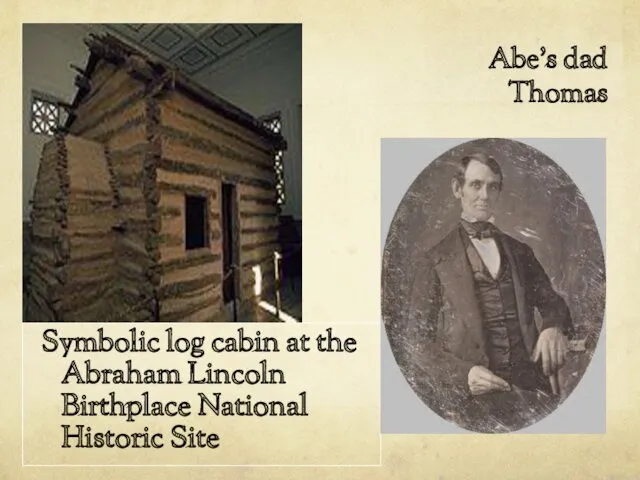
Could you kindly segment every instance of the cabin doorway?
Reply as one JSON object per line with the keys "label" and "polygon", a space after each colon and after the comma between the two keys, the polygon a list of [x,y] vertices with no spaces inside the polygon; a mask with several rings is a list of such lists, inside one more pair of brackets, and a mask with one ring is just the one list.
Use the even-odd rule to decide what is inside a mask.
{"label": "cabin doorway", "polygon": [[239,264],[237,241],[237,215],[236,186],[228,183],[222,183],[221,211],[222,217],[223,269],[224,276],[223,285],[223,300],[226,305],[234,301],[238,298]]}

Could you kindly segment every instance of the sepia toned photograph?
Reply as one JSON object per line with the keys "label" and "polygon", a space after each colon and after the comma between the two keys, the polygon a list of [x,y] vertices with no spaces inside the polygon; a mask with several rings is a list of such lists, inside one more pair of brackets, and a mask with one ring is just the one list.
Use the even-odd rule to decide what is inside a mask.
{"label": "sepia toned photograph", "polygon": [[302,322],[302,26],[298,24],[24,24],[23,38],[23,321],[36,322]]}
{"label": "sepia toned photograph", "polygon": [[385,240],[382,269],[382,315],[389,345],[401,373],[422,402],[442,418],[469,431],[491,433],[513,432],[528,427],[550,415],[569,397],[580,382],[594,355],[604,318],[605,294],[605,267],[602,241],[589,206],[574,182],[554,160],[523,142],[504,139],[479,139],[459,144],[432,161],[419,173],[399,203]]}

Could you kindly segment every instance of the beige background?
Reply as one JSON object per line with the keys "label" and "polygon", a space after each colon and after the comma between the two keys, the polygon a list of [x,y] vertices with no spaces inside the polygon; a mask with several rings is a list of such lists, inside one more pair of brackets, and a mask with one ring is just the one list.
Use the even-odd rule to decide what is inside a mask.
{"label": "beige background", "polygon": [[[2,106],[0,137],[4,154],[0,165],[4,186],[0,197],[5,208],[0,276],[3,331],[0,355],[4,379],[0,435],[0,478],[114,478],[160,479],[179,478],[350,478],[362,479],[439,478],[576,478],[639,479],[638,438],[640,431],[639,321],[636,309],[639,223],[637,209],[639,105],[637,89],[640,64],[640,3],[630,0],[508,2],[452,0],[446,1],[260,1],[172,2],[161,0],[146,5],[122,0],[109,2],[63,1],[47,7],[36,1],[4,2],[0,27],[2,46],[0,77]],[[607,435],[386,436],[382,437],[382,467],[355,468],[119,468],[21,468],[21,275],[20,202],[21,22],[91,22],[303,22],[303,202],[305,250],[304,314],[305,322],[368,322],[380,320],[379,161],[380,137],[607,137],[607,352]],[[589,53],[606,43],[608,70],[604,72],[487,70],[496,48],[514,45],[532,54],[542,45],[561,54],[575,43]],[[548,87],[608,87],[610,100],[604,104],[513,104],[513,88],[506,88],[507,78],[535,78],[537,84]],[[315,437],[298,438],[300,449],[312,448]],[[308,364],[309,382],[314,378],[314,364]]]}

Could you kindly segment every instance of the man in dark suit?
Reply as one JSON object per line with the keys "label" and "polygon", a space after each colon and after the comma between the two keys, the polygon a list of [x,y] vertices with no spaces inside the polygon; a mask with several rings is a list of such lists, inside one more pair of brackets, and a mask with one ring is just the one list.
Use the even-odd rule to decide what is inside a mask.
{"label": "man in dark suit", "polygon": [[[502,191],[503,178],[499,164],[486,154],[473,154],[462,159],[452,182],[453,195],[461,201],[462,211],[460,222],[447,236],[428,252],[419,266],[412,286],[409,313],[409,331],[416,349],[410,354],[418,364],[417,381],[428,388],[433,396],[440,400],[440,410],[472,429],[482,429],[488,418],[509,430],[525,426],[527,418],[516,414],[518,409],[526,405],[532,412],[548,406],[556,400],[550,380],[564,364],[568,348],[567,335],[572,325],[570,313],[565,302],[554,290],[545,272],[530,247],[502,232],[493,223],[493,211]],[[535,324],[534,309],[538,310],[542,319],[541,324]]]}

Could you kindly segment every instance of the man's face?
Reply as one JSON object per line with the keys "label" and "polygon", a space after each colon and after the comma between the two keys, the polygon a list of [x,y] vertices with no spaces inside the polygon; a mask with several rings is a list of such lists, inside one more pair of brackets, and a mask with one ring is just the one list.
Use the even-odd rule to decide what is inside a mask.
{"label": "man's face", "polygon": [[465,181],[463,186],[460,186],[458,182],[454,181],[452,186],[455,197],[460,199],[463,212],[481,221],[487,221],[493,214],[495,206],[500,194],[500,184],[501,180],[500,175],[496,174],[487,166],[475,160],[471,160],[468,165],[465,174]]}

